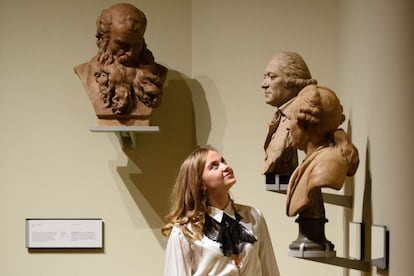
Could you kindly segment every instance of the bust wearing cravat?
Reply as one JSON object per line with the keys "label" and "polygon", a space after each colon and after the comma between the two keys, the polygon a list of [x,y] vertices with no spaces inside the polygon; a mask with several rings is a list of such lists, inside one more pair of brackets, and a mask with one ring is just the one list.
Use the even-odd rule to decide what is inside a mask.
{"label": "bust wearing cravat", "polygon": [[265,154],[265,158],[264,163],[265,173],[270,173],[275,172],[278,174],[282,174],[287,175],[292,173],[297,166],[298,162],[297,154],[297,150],[290,145],[288,128],[289,119],[291,107],[291,103],[295,99],[293,98],[281,106],[275,114],[275,116],[269,125],[269,130],[264,144]]}
{"label": "bust wearing cravat", "polygon": [[264,90],[266,103],[277,108],[275,115],[269,125],[268,133],[264,144],[265,156],[263,170],[263,174],[268,175],[291,175],[294,170],[297,166],[297,150],[292,147],[288,137],[288,124],[290,113],[291,103],[301,89],[308,85],[317,83],[316,79],[312,79],[309,69],[303,59],[298,53],[292,52],[282,52],[275,55],[266,66],[264,75],[264,79],[261,86]]}

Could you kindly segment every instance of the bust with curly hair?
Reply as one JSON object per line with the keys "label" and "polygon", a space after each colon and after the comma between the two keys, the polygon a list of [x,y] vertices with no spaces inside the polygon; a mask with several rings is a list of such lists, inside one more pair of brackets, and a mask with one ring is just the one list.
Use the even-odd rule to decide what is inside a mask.
{"label": "bust with curly hair", "polygon": [[263,167],[263,173],[266,177],[266,184],[272,184],[277,179],[287,185],[287,180],[297,166],[298,161],[297,150],[290,145],[287,128],[291,104],[301,89],[308,85],[318,83],[312,77],[308,67],[303,58],[298,53],[289,51],[280,52],[273,56],[266,66],[263,80],[261,86],[264,91],[265,103],[277,109],[269,125],[268,132],[264,144],[265,157]]}
{"label": "bust with curly hair", "polygon": [[[291,177],[288,186],[286,211],[288,216],[294,216],[299,214],[297,221],[300,226],[302,237],[291,245],[291,249],[296,249],[304,242],[308,248],[324,250],[327,243],[333,250],[333,245],[325,239],[323,226],[326,221],[321,188],[327,187],[339,190],[343,185],[346,176],[350,176],[355,173],[359,162],[357,149],[344,137],[345,131],[338,132],[338,127],[345,119],[342,105],[334,92],[325,86],[309,85],[302,90],[292,104],[292,115],[289,129],[292,146],[299,150],[304,151],[306,155],[302,163],[296,168]],[[319,228],[319,232],[314,230]]]}
{"label": "bust with curly hair", "polygon": [[148,125],[152,109],[159,106],[162,94],[162,89],[167,73],[167,68],[155,62],[153,54],[147,47],[144,37],[147,24],[147,19],[144,13],[133,5],[125,3],[117,3],[102,11],[96,22],[96,35],[98,50],[97,54],[89,61],[75,67],[75,72],[82,82],[96,113],[99,125]]}

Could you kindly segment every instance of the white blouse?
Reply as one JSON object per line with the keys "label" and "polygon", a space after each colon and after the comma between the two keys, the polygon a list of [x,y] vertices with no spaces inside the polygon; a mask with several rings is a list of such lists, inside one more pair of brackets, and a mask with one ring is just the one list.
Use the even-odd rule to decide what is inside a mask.
{"label": "white blouse", "polygon": [[[202,239],[191,242],[185,237],[179,225],[173,227],[167,243],[165,261],[164,276],[188,276],[192,275],[204,276],[208,275],[215,276],[230,276],[234,275],[257,276],[279,276],[279,272],[268,230],[264,217],[260,211],[252,207],[244,205],[234,204],[236,210],[242,217],[240,223],[245,227],[256,237],[257,241],[254,244],[246,243],[242,251],[239,255],[240,263],[238,268],[231,257],[226,257],[222,252],[220,248],[220,243],[212,240],[205,236]],[[207,213],[218,222],[220,223],[225,211],[230,217],[235,218],[235,213],[231,204],[227,204],[229,205],[223,210],[212,207],[209,208]]]}

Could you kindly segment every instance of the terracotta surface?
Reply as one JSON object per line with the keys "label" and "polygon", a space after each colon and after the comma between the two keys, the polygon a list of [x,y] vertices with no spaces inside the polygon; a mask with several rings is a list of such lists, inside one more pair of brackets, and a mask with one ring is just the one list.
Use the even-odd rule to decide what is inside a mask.
{"label": "terracotta surface", "polygon": [[301,56],[297,53],[293,52],[281,52],[272,57],[265,69],[264,78],[261,86],[264,90],[265,100],[266,103],[276,108],[274,117],[269,124],[268,133],[264,143],[265,157],[263,168],[263,174],[269,174],[290,175],[297,166],[297,151],[291,145],[289,141],[287,128],[289,123],[290,105],[301,89],[307,85],[312,84],[317,84],[316,80],[312,78],[308,67]]}
{"label": "terracotta surface", "polygon": [[75,67],[75,72],[83,83],[98,118],[98,125],[149,125],[149,121],[152,110],[160,105],[162,96],[162,88],[167,72],[165,67],[155,62],[152,52],[147,48],[144,37],[147,21],[145,14],[134,6],[129,4],[120,3],[103,10],[96,22],[97,30],[96,34],[98,50],[97,54],[89,61]]}
{"label": "terracotta surface", "polygon": [[312,218],[325,218],[325,213],[321,193],[321,188],[326,187],[332,188],[337,190],[342,188],[346,176],[354,174],[359,164],[358,151],[348,140],[344,131],[337,128],[345,119],[343,108],[334,92],[327,87],[311,85],[304,88],[297,96],[292,104],[289,127],[290,139],[292,146],[306,153],[304,160],[295,170],[290,179],[287,194],[287,216],[293,216],[299,213],[301,217]]}

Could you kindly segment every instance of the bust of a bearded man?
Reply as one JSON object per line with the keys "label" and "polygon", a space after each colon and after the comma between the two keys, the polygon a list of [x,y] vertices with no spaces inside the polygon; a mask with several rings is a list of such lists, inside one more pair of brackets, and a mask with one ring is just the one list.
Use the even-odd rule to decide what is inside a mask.
{"label": "bust of a bearded man", "polygon": [[96,22],[97,30],[96,34],[98,50],[97,54],[88,62],[75,66],[75,72],[83,83],[98,118],[98,125],[149,125],[149,119],[153,109],[160,105],[162,93],[162,87],[165,81],[167,69],[154,61],[154,57],[151,51],[147,48],[144,37],[147,21],[145,14],[131,4],[117,3],[102,11]]}

